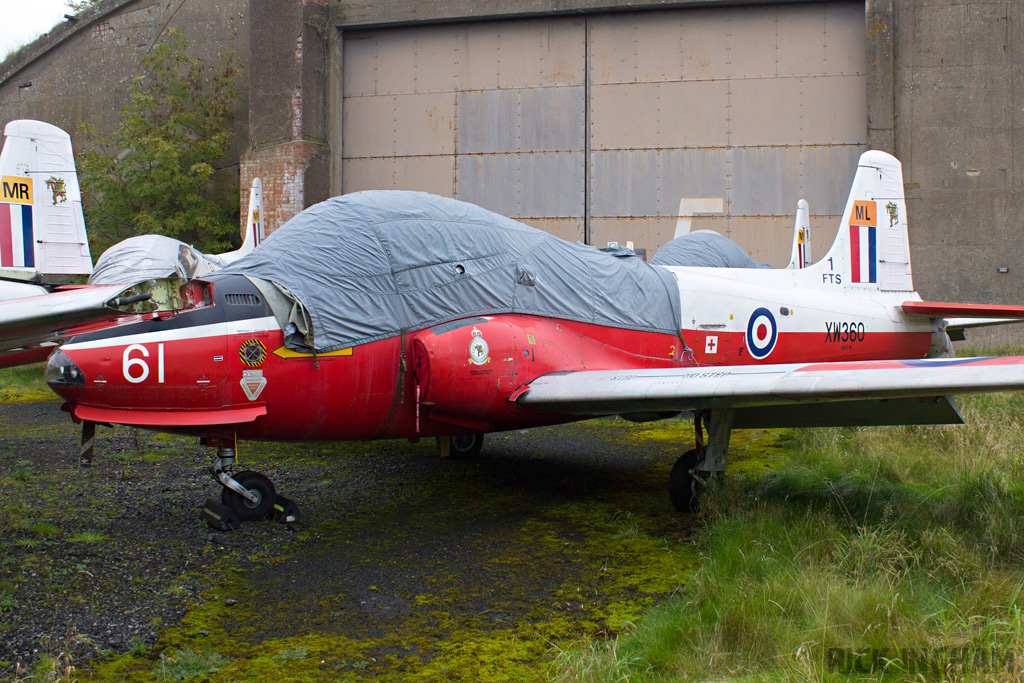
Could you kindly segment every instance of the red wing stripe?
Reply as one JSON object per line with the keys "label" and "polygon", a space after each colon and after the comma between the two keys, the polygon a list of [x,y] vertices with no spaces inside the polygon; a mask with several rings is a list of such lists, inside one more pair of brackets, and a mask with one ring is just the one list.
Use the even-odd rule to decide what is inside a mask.
{"label": "red wing stripe", "polygon": [[902,303],[902,310],[908,314],[935,318],[944,317],[976,317],[983,318],[992,317],[1015,318],[1024,318],[1024,306],[1011,306],[976,304],[910,301]]}

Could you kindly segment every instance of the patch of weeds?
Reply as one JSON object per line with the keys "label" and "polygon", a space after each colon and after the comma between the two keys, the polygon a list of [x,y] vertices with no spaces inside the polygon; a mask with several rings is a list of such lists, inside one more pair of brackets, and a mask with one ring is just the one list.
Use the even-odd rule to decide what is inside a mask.
{"label": "patch of weeds", "polygon": [[297,647],[283,650],[276,655],[275,658],[284,663],[295,662],[306,658],[309,652],[308,648],[302,647]]}
{"label": "patch of weeds", "polygon": [[42,536],[53,536],[59,534],[60,532],[59,528],[54,525],[46,523],[38,523],[31,526],[29,530],[31,533]]}
{"label": "patch of weeds", "polygon": [[12,471],[11,475],[15,480],[23,482],[28,481],[31,477],[33,472],[32,470],[30,461],[24,460],[20,460],[15,465]]}
{"label": "patch of weeds", "polygon": [[170,654],[162,653],[158,664],[153,670],[154,675],[162,681],[184,681],[194,677],[216,672],[225,667],[230,660],[222,655],[208,650],[196,651],[187,646]]}
{"label": "patch of weeds", "polygon": [[93,543],[106,541],[110,539],[99,532],[93,531],[85,531],[74,535],[68,539],[69,542],[86,543]]}
{"label": "patch of weeds", "polygon": [[0,614],[16,611],[21,606],[10,592],[5,590],[0,592]]}
{"label": "patch of weeds", "polygon": [[41,545],[41,541],[38,539],[18,539],[15,543],[17,546],[33,548]]}

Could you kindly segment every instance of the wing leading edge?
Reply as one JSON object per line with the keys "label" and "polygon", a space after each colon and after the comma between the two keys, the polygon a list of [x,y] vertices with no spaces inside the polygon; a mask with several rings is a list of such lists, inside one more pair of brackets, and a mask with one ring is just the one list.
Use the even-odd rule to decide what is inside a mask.
{"label": "wing leading edge", "polygon": [[1024,356],[1004,357],[911,360],[675,368],[653,370],[585,371],[544,375],[512,395],[509,399],[538,409],[572,415],[597,415],[731,409],[737,412],[734,427],[811,426],[962,423],[951,394],[1019,390],[1024,389]]}
{"label": "wing leading edge", "polygon": [[187,282],[177,279],[157,279],[129,285],[73,286],[36,296],[0,302],[0,368],[44,359],[54,345],[74,334],[137,320],[163,312],[182,310],[207,305],[210,299],[209,284],[199,281]]}

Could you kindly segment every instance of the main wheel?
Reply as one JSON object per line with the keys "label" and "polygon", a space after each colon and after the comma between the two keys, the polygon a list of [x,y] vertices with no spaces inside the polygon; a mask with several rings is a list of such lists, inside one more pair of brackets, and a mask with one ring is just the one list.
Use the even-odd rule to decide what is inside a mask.
{"label": "main wheel", "polygon": [[257,472],[251,471],[244,471],[232,477],[240,484],[256,495],[257,500],[254,502],[250,501],[234,491],[226,487],[222,489],[221,501],[235,513],[242,522],[264,519],[269,515],[276,499],[275,487],[269,478]]}
{"label": "main wheel", "polygon": [[674,506],[678,511],[687,513],[695,511],[704,487],[701,483],[692,473],[699,463],[699,455],[697,449],[691,449],[678,458],[671,471],[669,481],[669,495]]}
{"label": "main wheel", "polygon": [[[484,438],[484,434],[480,433],[462,435],[454,435],[450,437],[449,457],[453,459],[469,459],[477,457],[480,453],[483,445]],[[441,439],[439,436],[436,440],[439,453],[441,449]]]}

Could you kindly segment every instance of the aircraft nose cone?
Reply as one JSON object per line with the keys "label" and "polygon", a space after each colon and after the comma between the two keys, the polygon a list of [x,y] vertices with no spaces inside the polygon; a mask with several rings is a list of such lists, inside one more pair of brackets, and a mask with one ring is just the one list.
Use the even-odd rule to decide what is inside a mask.
{"label": "aircraft nose cone", "polygon": [[85,386],[86,379],[85,374],[66,353],[58,349],[52,354],[47,362],[44,375],[47,383],[53,390],[62,395],[61,388]]}

